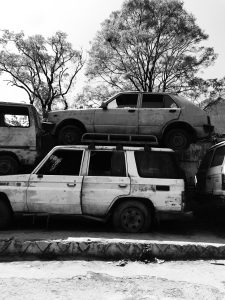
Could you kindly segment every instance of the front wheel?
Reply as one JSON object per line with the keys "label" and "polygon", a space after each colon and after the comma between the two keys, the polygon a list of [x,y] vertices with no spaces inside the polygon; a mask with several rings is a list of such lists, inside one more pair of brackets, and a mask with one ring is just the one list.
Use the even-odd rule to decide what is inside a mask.
{"label": "front wheel", "polygon": [[72,125],[68,125],[60,129],[58,136],[58,144],[65,145],[74,145],[78,144],[81,140],[82,134],[83,134],[82,130],[78,126]]}
{"label": "front wheel", "polygon": [[169,148],[171,148],[174,150],[183,150],[188,148],[190,144],[191,140],[190,134],[185,130],[183,129],[171,129],[165,134],[164,141],[164,145]]}
{"label": "front wheel", "polygon": [[148,231],[151,225],[152,221],[152,216],[150,211],[145,204],[135,200],[129,200],[118,205],[115,210],[113,214],[113,224],[115,229],[120,232],[126,232],[131,233],[144,232]]}
{"label": "front wheel", "polygon": [[19,168],[19,164],[17,160],[13,157],[9,155],[1,155],[0,158],[0,175],[7,175],[16,174],[18,172]]}

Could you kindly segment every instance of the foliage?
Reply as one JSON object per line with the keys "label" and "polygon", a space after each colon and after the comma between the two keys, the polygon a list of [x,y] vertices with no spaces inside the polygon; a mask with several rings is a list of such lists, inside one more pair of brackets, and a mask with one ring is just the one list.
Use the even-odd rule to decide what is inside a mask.
{"label": "foliage", "polygon": [[65,97],[72,85],[77,74],[81,69],[84,64],[81,51],[74,50],[71,45],[67,40],[67,35],[62,32],[57,32],[53,37],[45,38],[41,35],[37,35],[26,38],[23,32],[19,33],[15,33],[5,30],[2,35],[0,41],[2,48],[0,52],[0,72],[9,75],[8,83],[24,90],[28,94],[30,103],[33,104],[45,115],[46,111],[50,111],[53,105],[59,101],[63,101],[67,109],[67,102]]}
{"label": "foliage", "polygon": [[91,49],[89,53],[90,57],[88,62],[87,75],[91,78],[100,78],[106,83],[111,86],[121,90],[130,89],[145,91],[177,91],[175,92],[187,91],[193,88],[194,79],[199,70],[210,65],[217,58],[212,47],[205,47],[200,44],[209,38],[197,25],[193,16],[185,11],[182,2],[178,0],[126,0],[123,5],[121,11],[116,11],[111,14],[109,18],[102,23],[102,27],[93,41]]}
{"label": "foliage", "polygon": [[107,100],[109,98],[117,92],[115,90],[111,90],[107,87],[104,85],[100,85],[94,86],[86,85],[80,93],[75,97],[73,105],[72,104],[73,108],[86,108],[99,107],[103,101]]}
{"label": "foliage", "polygon": [[[196,89],[195,98],[200,98],[200,96],[205,98],[205,100],[200,102],[199,105],[204,109],[209,105],[219,100],[220,101],[224,99],[225,99],[225,77],[221,78],[223,79],[217,79],[217,78],[205,80],[200,80],[200,78],[197,84],[196,83],[197,88]],[[191,95],[193,98],[194,91],[192,91],[192,95]]]}

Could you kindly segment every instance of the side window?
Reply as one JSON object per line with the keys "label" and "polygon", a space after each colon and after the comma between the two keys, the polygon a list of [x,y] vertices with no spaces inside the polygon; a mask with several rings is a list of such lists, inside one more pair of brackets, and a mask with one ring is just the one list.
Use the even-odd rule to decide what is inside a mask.
{"label": "side window", "polygon": [[128,107],[136,108],[137,106],[138,99],[138,95],[137,93],[135,94],[124,94],[118,95],[116,99],[115,99],[109,103],[108,104],[107,108],[109,109],[118,108],[130,108]]}
{"label": "side window", "polygon": [[1,126],[4,127],[28,127],[30,126],[29,111],[27,107],[18,107],[2,106],[1,108],[0,106],[1,114]]}
{"label": "side window", "polygon": [[213,150],[210,150],[212,151],[207,152],[204,157],[200,164],[199,169],[200,172],[205,171],[209,168],[211,161],[212,160]]}
{"label": "side window", "polygon": [[214,167],[222,165],[223,161],[224,161],[225,153],[225,146],[222,146],[220,147],[215,150],[211,165],[210,166],[210,167]]}
{"label": "side window", "polygon": [[182,173],[180,169],[177,164],[176,160],[174,156],[174,153],[162,152],[150,151],[152,152],[142,151],[135,151],[135,157],[138,173],[140,177],[149,178],[171,178],[175,179],[182,178]]}
{"label": "side window", "polygon": [[163,95],[159,94],[143,94],[142,101],[142,108],[163,108]]}
{"label": "side window", "polygon": [[125,157],[124,152],[122,151],[91,151],[89,167],[88,175],[91,176],[111,176],[124,177],[126,176]]}
{"label": "side window", "polygon": [[72,176],[79,175],[81,163],[83,152],[82,150],[57,150],[52,154],[42,167],[38,170],[37,174],[50,175],[70,175]]}
{"label": "side window", "polygon": [[166,95],[164,95],[164,108],[178,108],[177,104],[176,104],[170,96]]}

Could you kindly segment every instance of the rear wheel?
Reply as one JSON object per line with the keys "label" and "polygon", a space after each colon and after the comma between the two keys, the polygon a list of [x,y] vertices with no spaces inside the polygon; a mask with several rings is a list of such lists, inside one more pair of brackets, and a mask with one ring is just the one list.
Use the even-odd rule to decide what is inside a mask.
{"label": "rear wheel", "polygon": [[16,174],[18,172],[19,168],[19,164],[17,160],[11,156],[9,155],[1,155],[0,158],[0,175],[5,175]]}
{"label": "rear wheel", "polygon": [[60,129],[58,136],[58,144],[65,145],[73,145],[78,144],[81,140],[82,134],[83,134],[82,130],[78,126],[72,125],[68,125]]}
{"label": "rear wheel", "polygon": [[9,205],[9,204],[4,201],[0,200],[0,229],[2,229],[6,228],[11,224],[13,217],[11,209]]}
{"label": "rear wheel", "polygon": [[165,134],[164,141],[165,146],[173,149],[174,150],[183,150],[188,148],[190,144],[191,140],[190,133],[183,129],[171,129]]}
{"label": "rear wheel", "polygon": [[151,225],[152,218],[150,210],[148,209],[146,205],[138,201],[134,200],[129,200],[118,205],[115,210],[113,214],[113,223],[114,227],[117,231],[124,232],[135,233],[140,232],[144,232],[148,231]]}

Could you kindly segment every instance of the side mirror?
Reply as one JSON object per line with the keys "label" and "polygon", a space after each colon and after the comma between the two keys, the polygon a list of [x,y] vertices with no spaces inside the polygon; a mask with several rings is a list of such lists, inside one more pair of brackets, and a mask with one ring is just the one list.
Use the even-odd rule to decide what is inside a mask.
{"label": "side mirror", "polygon": [[103,101],[100,107],[104,110],[108,109],[107,108],[107,104],[104,102]]}

